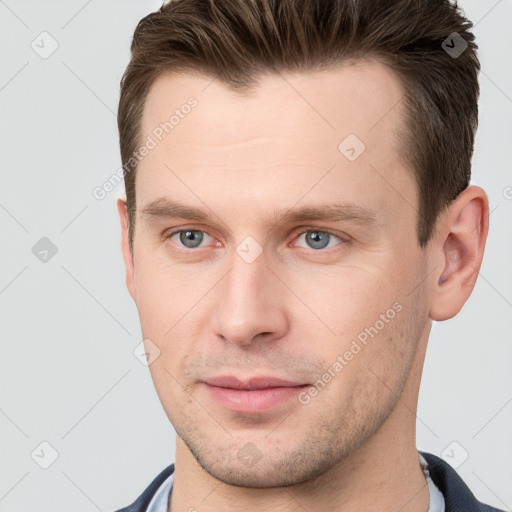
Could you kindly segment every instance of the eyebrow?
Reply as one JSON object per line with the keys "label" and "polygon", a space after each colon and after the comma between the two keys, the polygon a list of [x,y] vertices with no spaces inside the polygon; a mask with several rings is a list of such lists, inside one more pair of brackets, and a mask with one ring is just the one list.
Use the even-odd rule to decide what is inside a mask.
{"label": "eyebrow", "polygon": [[[370,225],[375,223],[377,219],[376,213],[365,207],[351,202],[345,202],[330,205],[310,206],[304,206],[297,208],[288,208],[276,211],[271,217],[272,225],[280,223],[294,223],[312,221],[343,221],[363,225]],[[145,205],[141,210],[141,215],[147,219],[185,219],[197,222],[205,222],[217,215],[211,211],[189,206],[167,198],[159,198]]]}

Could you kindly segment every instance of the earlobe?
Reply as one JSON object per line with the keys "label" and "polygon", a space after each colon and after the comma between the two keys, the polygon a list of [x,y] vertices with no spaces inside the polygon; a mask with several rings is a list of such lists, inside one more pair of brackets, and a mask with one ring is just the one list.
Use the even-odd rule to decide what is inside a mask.
{"label": "earlobe", "polygon": [[430,315],[431,319],[438,321],[449,319],[456,315],[469,297],[474,287],[482,261],[488,230],[489,205],[486,193],[480,187],[470,186],[455,199],[444,214],[438,228],[433,248],[439,272],[435,273],[434,291],[432,295]]}
{"label": "earlobe", "polygon": [[126,282],[127,288],[131,296],[135,301],[134,271],[133,255],[129,243],[129,220],[126,202],[123,198],[117,198],[117,207],[120,219],[121,229],[121,248],[126,271]]}

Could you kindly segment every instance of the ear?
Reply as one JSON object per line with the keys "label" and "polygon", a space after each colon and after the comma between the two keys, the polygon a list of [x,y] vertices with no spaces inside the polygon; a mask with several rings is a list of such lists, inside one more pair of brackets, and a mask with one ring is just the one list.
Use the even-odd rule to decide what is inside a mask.
{"label": "ear", "polygon": [[128,213],[125,199],[119,198],[117,200],[117,206],[119,214],[121,226],[121,248],[126,270],[126,283],[129,293],[135,301],[134,271],[133,255],[132,254],[129,243],[129,232],[128,228],[129,222]]}
{"label": "ear", "polygon": [[474,186],[469,186],[452,202],[439,220],[432,246],[435,270],[433,275],[430,316],[432,320],[441,321],[451,318],[459,312],[473,290],[482,261],[488,230],[489,206],[487,195],[481,188]]}

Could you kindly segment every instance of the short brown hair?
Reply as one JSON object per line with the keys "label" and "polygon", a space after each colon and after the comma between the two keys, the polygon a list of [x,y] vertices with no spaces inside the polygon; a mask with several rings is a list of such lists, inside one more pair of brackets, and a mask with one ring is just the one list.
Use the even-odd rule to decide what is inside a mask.
{"label": "short brown hair", "polygon": [[[216,78],[236,92],[248,92],[263,74],[333,68],[344,60],[377,57],[397,73],[405,91],[403,100],[406,116],[402,154],[414,172],[419,192],[418,231],[419,244],[424,247],[430,239],[439,213],[469,185],[474,138],[478,122],[479,71],[480,67],[470,23],[456,4],[445,0],[172,0],[164,3],[159,10],[143,18],[137,25],[131,46],[131,59],[122,78],[118,117],[121,153],[129,217],[130,243],[132,247],[136,205],[135,190],[136,163],[132,157],[140,145],[141,121],[145,99],[155,78],[166,71],[192,71]],[[463,50],[460,56],[448,51],[457,43]]]}

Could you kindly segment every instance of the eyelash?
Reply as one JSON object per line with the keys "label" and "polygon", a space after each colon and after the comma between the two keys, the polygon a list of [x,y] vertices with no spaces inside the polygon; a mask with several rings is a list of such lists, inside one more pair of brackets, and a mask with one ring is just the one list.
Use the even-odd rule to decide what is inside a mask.
{"label": "eyelash", "polygon": [[[298,238],[302,235],[309,232],[315,232],[326,233],[340,240],[340,241],[336,246],[328,248],[322,249],[309,249],[309,251],[314,253],[329,252],[339,246],[348,243],[348,240],[333,232],[329,230],[323,229],[318,229],[314,227],[310,227],[307,229],[303,229],[301,231],[294,233],[294,239]],[[188,231],[196,231],[208,234],[211,237],[208,232],[204,230],[194,226],[177,229],[163,234],[163,239],[169,239],[176,234]],[[199,250],[201,247],[193,249],[180,246],[180,250],[189,251]],[[308,250],[304,248],[300,249]]]}

